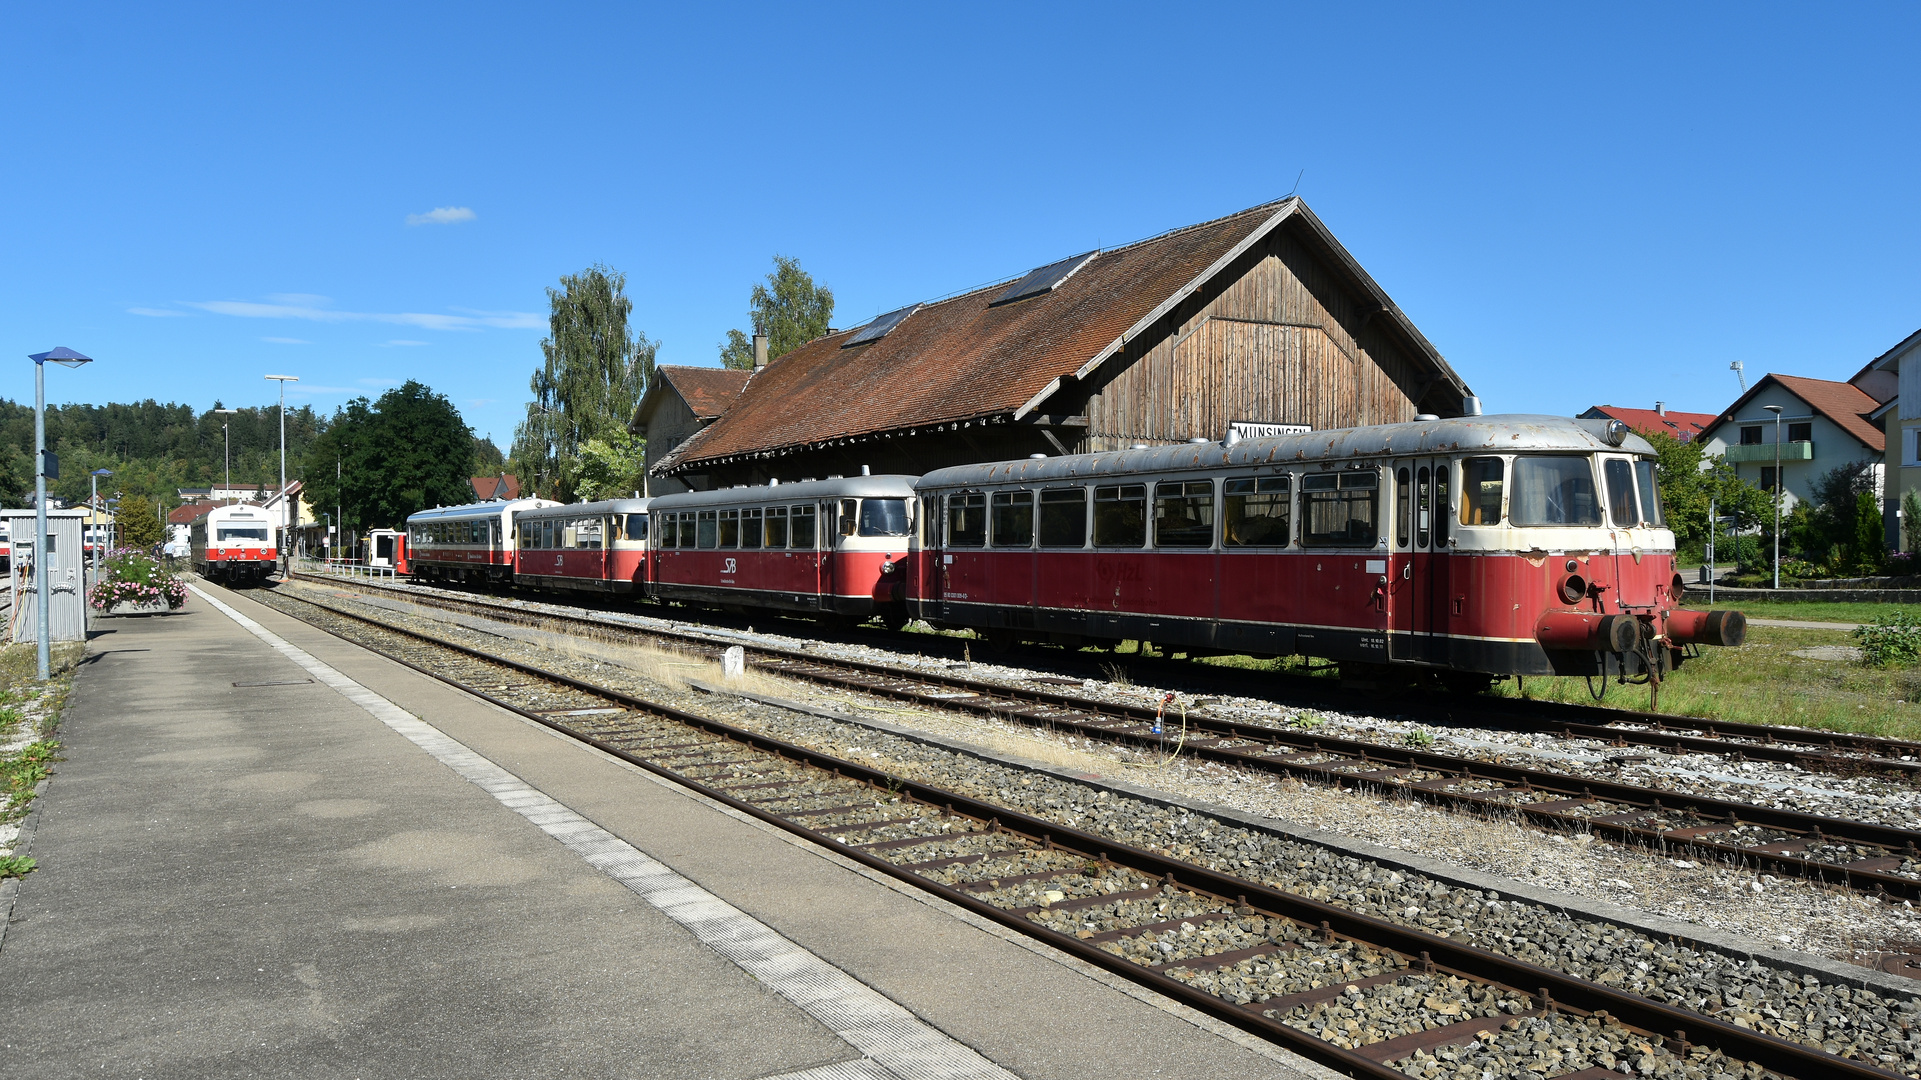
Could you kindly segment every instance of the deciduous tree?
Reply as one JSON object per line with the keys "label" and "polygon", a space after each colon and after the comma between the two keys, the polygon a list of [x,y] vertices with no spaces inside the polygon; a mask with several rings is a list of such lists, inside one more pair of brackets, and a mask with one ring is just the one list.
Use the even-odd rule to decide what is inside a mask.
{"label": "deciduous tree", "polygon": [[427,507],[472,501],[471,479],[478,465],[475,438],[455,407],[446,397],[411,379],[373,401],[357,397],[341,408],[312,446],[305,461],[305,496],[316,512],[329,512],[338,504],[345,528],[397,527],[409,515]]}
{"label": "deciduous tree", "polygon": [[122,497],[115,518],[117,544],[121,547],[150,550],[163,542],[164,538],[162,527],[153,503],[144,497]]}
{"label": "deciduous tree", "polygon": [[724,366],[745,370],[753,368],[752,332],[768,334],[768,357],[770,361],[829,332],[835,301],[830,289],[817,285],[795,258],[775,254],[773,271],[751,290],[749,318],[753,331],[729,330],[727,341],[720,346],[720,357]]}
{"label": "deciduous tree", "polygon": [[653,373],[658,344],[628,326],[633,303],[625,296],[625,274],[598,264],[577,275],[563,276],[560,290],[550,288],[550,336],[542,341],[543,365],[531,377],[526,419],[518,426],[511,456],[524,491],[568,501],[579,479],[581,447],[594,439],[613,447],[632,441],[626,429]]}

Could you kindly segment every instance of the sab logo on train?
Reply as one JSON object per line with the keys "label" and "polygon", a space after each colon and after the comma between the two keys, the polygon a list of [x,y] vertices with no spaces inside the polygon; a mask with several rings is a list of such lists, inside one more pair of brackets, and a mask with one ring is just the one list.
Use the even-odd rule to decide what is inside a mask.
{"label": "sab logo on train", "polygon": [[1095,566],[1097,578],[1104,584],[1139,582],[1143,580],[1143,565],[1138,559],[1120,560],[1096,559]]}

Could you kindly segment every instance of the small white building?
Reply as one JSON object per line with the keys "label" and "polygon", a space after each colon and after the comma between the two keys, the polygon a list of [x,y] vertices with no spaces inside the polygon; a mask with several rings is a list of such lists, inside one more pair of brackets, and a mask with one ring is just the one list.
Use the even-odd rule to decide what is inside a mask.
{"label": "small white building", "polygon": [[1766,375],[1717,417],[1699,438],[1708,456],[1721,456],[1735,467],[1741,478],[1765,490],[1773,490],[1777,479],[1776,415],[1766,406],[1780,406],[1778,459],[1784,511],[1812,497],[1815,482],[1833,469],[1860,462],[1872,468],[1878,498],[1882,490],[1886,446],[1884,432],[1871,417],[1894,393],[1893,381],[1880,376],[1869,367],[1846,382],[1773,374]]}

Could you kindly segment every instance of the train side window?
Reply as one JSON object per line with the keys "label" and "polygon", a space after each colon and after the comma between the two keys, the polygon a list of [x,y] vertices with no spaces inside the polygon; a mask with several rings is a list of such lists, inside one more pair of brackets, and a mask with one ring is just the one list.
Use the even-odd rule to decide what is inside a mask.
{"label": "train side window", "polygon": [[1516,526],[1602,525],[1602,511],[1595,487],[1591,460],[1585,457],[1565,456],[1518,456],[1514,463],[1513,489],[1510,495],[1509,518]]}
{"label": "train side window", "polygon": [[1034,535],[1033,493],[1029,491],[1002,491],[993,493],[991,500],[991,545],[998,548],[1027,548],[1032,546]]}
{"label": "train side window", "polygon": [[658,549],[670,549],[676,547],[677,537],[677,522],[674,514],[660,514],[652,514],[652,546]]}
{"label": "train side window", "polygon": [[811,550],[816,548],[816,512],[813,504],[793,505],[790,510],[790,531],[789,548]]}
{"label": "train side window", "polygon": [[1450,502],[1451,462],[1445,462],[1435,467],[1434,474],[1434,496],[1433,541],[1434,548],[1438,550],[1446,547],[1448,543],[1450,514],[1451,514]]}
{"label": "train side window", "polygon": [[[718,510],[718,547],[731,549],[739,547],[739,511],[735,509]],[[706,544],[710,547],[717,546],[712,544]]]}
{"label": "train side window", "polygon": [[1396,512],[1397,546],[1402,549],[1409,548],[1412,512],[1411,501],[1411,484],[1410,469],[1403,467],[1396,472]]}
{"label": "train side window", "polygon": [[1652,527],[1660,528],[1665,526],[1664,514],[1660,503],[1653,462],[1643,459],[1635,461],[1634,466],[1640,498],[1642,515],[1646,524]]}
{"label": "train side window", "polygon": [[749,508],[740,510],[739,529],[739,546],[744,549],[760,549],[763,535],[762,526],[762,511],[758,508]]}
{"label": "train side window", "polygon": [[1431,538],[1432,496],[1432,480],[1429,467],[1422,467],[1418,470],[1417,479],[1415,538],[1415,546],[1417,550],[1429,549]]}
{"label": "train side window", "polygon": [[771,549],[779,549],[788,547],[788,512],[785,506],[767,507],[764,514],[764,527],[765,547]]}
{"label": "train side window", "polygon": [[1501,521],[1504,472],[1504,460],[1497,457],[1468,458],[1462,462],[1463,480],[1463,492],[1460,520],[1463,525],[1496,525]]}
{"label": "train side window", "polygon": [[961,492],[947,496],[946,547],[976,548],[984,546],[986,530],[986,494],[979,492]]}
{"label": "train side window", "polygon": [[909,531],[907,500],[903,498],[865,498],[860,503],[858,534],[863,537],[906,537]]}
{"label": "train side window", "polygon": [[1146,537],[1146,485],[1095,486],[1094,504],[1093,541],[1095,547],[1139,548],[1144,546]]}
{"label": "train side window", "polygon": [[1214,538],[1214,496],[1212,480],[1157,483],[1155,493],[1155,546],[1163,548],[1203,548],[1212,546]]}
{"label": "train side window", "polygon": [[1286,475],[1257,478],[1235,478],[1224,481],[1223,544],[1229,546],[1285,547],[1288,543],[1291,494],[1291,477]]}
{"label": "train side window", "polygon": [[603,548],[603,534],[602,519],[598,518],[580,519],[575,523],[576,547],[589,550],[598,550]]}
{"label": "train side window", "polygon": [[700,549],[709,550],[717,548],[719,535],[717,520],[717,512],[713,510],[703,510],[696,513],[696,546]]}
{"label": "train side window", "polygon": [[643,542],[647,540],[649,533],[649,525],[648,514],[627,514],[626,518],[625,533],[627,539],[636,542]]}
{"label": "train side window", "polygon": [[696,522],[694,512],[688,511],[678,514],[678,547],[682,549],[691,549],[696,547]]}
{"label": "train side window", "polygon": [[1378,539],[1378,499],[1379,475],[1377,469],[1339,474],[1333,473],[1308,474],[1302,477],[1302,544],[1311,547],[1373,547]]}
{"label": "train side window", "polygon": [[1080,487],[1042,489],[1039,499],[1039,543],[1041,547],[1083,548],[1087,538],[1087,489]]}
{"label": "train side window", "polygon": [[1634,506],[1635,493],[1632,467],[1627,460],[1619,458],[1608,458],[1603,460],[1603,472],[1609,516],[1614,526],[1624,528],[1638,526],[1640,519]]}
{"label": "train side window", "polygon": [[857,509],[858,505],[858,499],[839,499],[838,508],[838,536],[845,537],[856,535],[859,524]]}

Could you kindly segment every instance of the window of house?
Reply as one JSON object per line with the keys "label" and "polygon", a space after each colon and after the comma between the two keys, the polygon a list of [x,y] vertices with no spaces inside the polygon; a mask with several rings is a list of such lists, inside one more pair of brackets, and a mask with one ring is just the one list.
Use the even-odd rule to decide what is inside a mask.
{"label": "window of house", "polygon": [[1138,548],[1144,546],[1146,535],[1146,485],[1124,485],[1098,486],[1094,489],[1093,543],[1097,547]]}
{"label": "window of house", "polygon": [[1762,445],[1762,434],[1763,428],[1758,425],[1754,426],[1745,426],[1740,429],[1740,435],[1739,439],[1740,445]]}
{"label": "window of house", "polygon": [[1305,546],[1328,547],[1373,547],[1378,539],[1378,502],[1379,472],[1371,470],[1312,474],[1302,476],[1302,542]]}
{"label": "window of house", "polygon": [[1811,442],[1812,422],[1798,422],[1787,424],[1787,440],[1791,442]]}
{"label": "window of house", "polygon": [[1086,542],[1087,520],[1087,489],[1080,487],[1042,489],[1039,498],[1039,542],[1042,547],[1082,548]]}
{"label": "window of house", "polygon": [[981,492],[960,492],[948,496],[946,546],[964,548],[976,548],[984,546],[986,533],[986,494]]}
{"label": "window of house", "polygon": [[1776,468],[1772,466],[1763,466],[1760,471],[1761,475],[1760,488],[1765,491],[1773,491],[1775,487]]}
{"label": "window of house", "polygon": [[1033,493],[1029,491],[1001,491],[992,493],[990,523],[991,543],[994,547],[1009,548],[1026,548],[1032,546],[1034,534]]}
{"label": "window of house", "polygon": [[1283,547],[1289,543],[1291,476],[1281,475],[1258,478],[1229,478],[1223,483],[1223,544],[1230,547],[1247,546]]}

